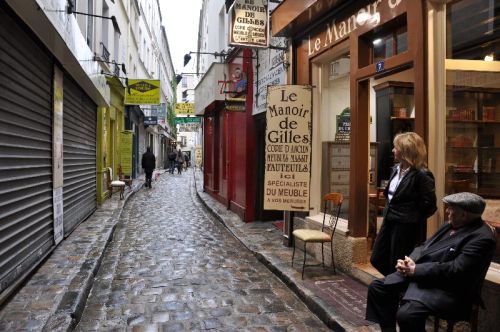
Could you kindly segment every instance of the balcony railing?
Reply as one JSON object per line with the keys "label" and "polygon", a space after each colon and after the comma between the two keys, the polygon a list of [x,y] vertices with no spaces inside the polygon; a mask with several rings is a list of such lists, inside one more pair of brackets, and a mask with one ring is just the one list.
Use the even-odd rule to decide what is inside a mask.
{"label": "balcony railing", "polygon": [[103,43],[102,42],[100,43],[102,47],[102,53],[101,55],[103,60],[105,61],[109,61],[110,54],[109,52]]}
{"label": "balcony railing", "polygon": [[119,75],[120,77],[120,68],[118,64],[116,63],[114,63],[114,75],[118,77]]}

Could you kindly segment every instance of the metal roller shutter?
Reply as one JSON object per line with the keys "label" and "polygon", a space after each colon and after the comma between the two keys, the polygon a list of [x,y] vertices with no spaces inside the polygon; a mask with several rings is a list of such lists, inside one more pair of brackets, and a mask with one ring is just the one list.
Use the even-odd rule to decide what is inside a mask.
{"label": "metal roller shutter", "polygon": [[97,106],[73,80],[70,76],[65,75],[64,80],[63,125],[64,163],[64,186],[63,191],[64,219],[64,232],[67,236],[77,225],[88,217],[96,208],[97,203],[96,196],[96,114]]}
{"label": "metal roller shutter", "polygon": [[52,89],[53,63],[46,51],[36,43],[29,33],[0,5],[0,192],[0,294],[3,299],[21,278],[34,267],[50,252],[54,245],[53,236],[52,179]]}

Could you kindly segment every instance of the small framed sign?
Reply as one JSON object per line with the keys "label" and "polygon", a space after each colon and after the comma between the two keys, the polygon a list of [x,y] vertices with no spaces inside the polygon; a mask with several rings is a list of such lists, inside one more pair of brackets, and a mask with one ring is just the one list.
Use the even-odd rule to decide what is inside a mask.
{"label": "small framed sign", "polygon": [[385,70],[385,64],[384,60],[377,62],[376,65],[376,72],[380,72]]}

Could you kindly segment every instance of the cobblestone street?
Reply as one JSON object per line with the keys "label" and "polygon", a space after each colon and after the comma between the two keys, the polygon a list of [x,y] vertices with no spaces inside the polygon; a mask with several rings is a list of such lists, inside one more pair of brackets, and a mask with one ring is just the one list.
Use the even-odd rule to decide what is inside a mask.
{"label": "cobblestone street", "polygon": [[221,224],[205,211],[197,199],[194,188],[192,170],[181,175],[164,173],[151,189],[143,188],[128,201],[114,235],[113,240],[106,251],[82,317],[76,329],[80,331],[104,330],[159,331],[189,331],[214,329],[220,331],[246,330],[251,331],[320,331],[328,329],[280,280],[263,265]]}

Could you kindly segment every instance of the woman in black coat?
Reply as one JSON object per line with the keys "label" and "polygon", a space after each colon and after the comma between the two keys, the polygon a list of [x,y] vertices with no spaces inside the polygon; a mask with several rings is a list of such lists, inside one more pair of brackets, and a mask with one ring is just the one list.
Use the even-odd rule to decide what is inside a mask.
{"label": "woman in black coat", "polygon": [[384,192],[386,199],[386,205],[383,212],[383,222],[374,244],[370,262],[384,276],[396,271],[395,267],[398,259],[403,259],[405,255],[409,255],[415,247],[425,240],[425,226],[427,219],[437,210],[434,179],[433,175],[426,167],[427,152],[423,139],[417,134],[413,132],[408,132],[397,134],[393,141],[394,146],[393,151],[395,160],[399,162],[393,169],[387,186]]}

